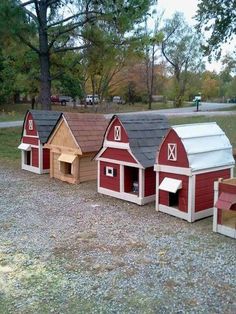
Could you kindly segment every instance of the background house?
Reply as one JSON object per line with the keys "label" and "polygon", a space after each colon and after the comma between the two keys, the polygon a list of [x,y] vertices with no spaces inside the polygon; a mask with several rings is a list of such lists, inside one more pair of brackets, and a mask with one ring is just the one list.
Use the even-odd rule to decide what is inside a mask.
{"label": "background house", "polygon": [[21,143],[18,147],[21,151],[21,165],[22,169],[30,171],[38,174],[47,173],[49,172],[50,163],[50,159],[49,150],[43,146],[47,141],[52,131],[60,117],[61,113],[60,112],[40,110],[28,110],[25,116],[22,130]]}
{"label": "background house", "polygon": [[69,183],[78,183],[91,180],[95,180],[97,172],[96,163],[93,159],[94,156],[102,145],[103,136],[107,125],[107,121],[103,115],[93,114],[73,113],[67,112],[62,115],[60,120],[51,135],[46,146],[50,151],[51,164],[50,167],[50,177],[56,178]]}
{"label": "background house", "polygon": [[213,223],[213,231],[229,236],[236,239],[236,178],[231,179],[227,179],[225,180],[221,179],[217,182],[215,182],[215,203]]}
{"label": "background house", "polygon": [[103,145],[96,157],[98,164],[98,192],[142,205],[148,202],[155,200],[155,174],[153,167],[155,160],[156,152],[169,127],[166,117],[153,113],[137,114],[134,113],[130,114],[122,114],[113,116],[106,131],[104,138]]}
{"label": "background house", "polygon": [[202,123],[198,124],[182,125],[173,126],[170,130],[161,144],[159,153],[157,155],[155,169],[157,174],[156,179],[157,184],[156,203],[156,209],[191,222],[209,216],[213,214],[214,200],[214,182],[221,178],[229,178],[233,176],[234,159],[232,153],[232,147],[226,135],[216,123]]}

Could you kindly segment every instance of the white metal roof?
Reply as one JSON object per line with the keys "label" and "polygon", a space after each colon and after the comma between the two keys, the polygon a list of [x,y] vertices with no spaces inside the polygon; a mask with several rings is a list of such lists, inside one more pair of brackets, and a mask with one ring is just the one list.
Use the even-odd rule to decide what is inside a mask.
{"label": "white metal roof", "polygon": [[232,147],[228,138],[220,127],[214,122],[209,123],[201,123],[181,125],[172,126],[172,128],[177,134],[180,138],[185,148],[189,162],[190,168],[194,171],[219,167],[224,166],[231,166],[235,164],[232,152]]}

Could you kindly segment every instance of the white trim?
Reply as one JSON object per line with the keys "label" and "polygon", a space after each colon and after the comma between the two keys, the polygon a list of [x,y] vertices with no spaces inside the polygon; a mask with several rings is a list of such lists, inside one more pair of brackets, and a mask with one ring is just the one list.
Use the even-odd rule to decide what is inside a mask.
{"label": "white trim", "polygon": [[98,192],[102,194],[110,196],[134,203],[139,204],[137,205],[142,205],[146,204],[155,200],[155,195],[152,195],[147,197],[141,198],[136,195],[128,193],[123,192],[123,193],[118,192],[107,189],[106,188],[98,187]]}
{"label": "white trim", "polygon": [[171,215],[188,221],[188,213],[186,212],[181,211],[172,207],[167,206],[165,205],[159,204],[159,211],[162,212],[166,213]]}
{"label": "white trim", "polygon": [[28,128],[30,131],[34,130],[33,123],[33,119],[28,119]]}
{"label": "white trim", "polygon": [[44,172],[43,171],[43,147],[41,143],[40,142],[38,149],[38,164],[39,162],[38,166],[40,170],[40,173]]}
{"label": "white trim", "polygon": [[217,232],[230,237],[233,238],[235,238],[236,240],[236,229],[232,228],[222,225],[218,224],[217,227],[217,231],[215,232]]}
{"label": "white trim", "polygon": [[193,220],[195,207],[193,205],[193,191],[194,193],[193,186],[193,176],[190,176],[188,179],[188,202],[187,206],[188,210],[188,222],[192,222]]}
{"label": "white trim", "polygon": [[100,161],[97,161],[97,190],[100,186]]}
{"label": "white trim", "polygon": [[188,176],[191,176],[192,174],[191,168],[177,167],[165,165],[155,164],[154,166],[154,170],[158,172],[164,172],[176,174],[180,174]]}
{"label": "white trim", "polygon": [[120,192],[123,193],[124,191],[124,165],[120,165],[120,179],[119,177],[120,183]]}
{"label": "white trim", "polygon": [[234,164],[233,167],[231,164],[230,166],[228,165],[224,166],[214,168],[210,168],[202,170],[194,171],[193,169],[192,171],[195,175],[199,174],[203,174],[205,173],[218,171],[228,169],[232,169],[234,168]]}
{"label": "white trim", "polygon": [[218,209],[214,207],[213,212],[213,231],[216,232],[217,232],[217,223],[218,213]]}
{"label": "white trim", "polygon": [[[23,134],[23,137],[36,138],[39,140],[39,136],[37,135],[31,135]],[[38,135],[38,132],[37,133]]]}
{"label": "white trim", "polygon": [[32,166],[24,164],[22,164],[22,169],[25,170],[38,174],[41,174],[41,172],[39,168],[37,167]]}
{"label": "white trim", "polygon": [[118,142],[110,141],[106,139],[105,139],[103,143],[103,148],[114,148],[125,149],[129,149],[130,147],[129,143]]}
{"label": "white trim", "polygon": [[143,199],[144,197],[144,169],[139,169],[139,176],[138,180],[139,188],[139,198]]}
{"label": "white trim", "polygon": [[105,168],[106,174],[105,175],[110,177],[114,177],[114,168],[110,166],[106,166]]}
{"label": "white trim", "polygon": [[156,203],[155,210],[158,211],[159,211],[159,172],[156,172]]}
{"label": "white trim", "polygon": [[168,191],[166,192],[176,193],[177,191],[178,190],[182,188],[182,180],[175,179],[167,177],[165,177],[162,181],[160,185],[159,186],[159,190]]}
{"label": "white trim", "polygon": [[25,151],[30,151],[31,149],[31,144],[24,143],[22,142],[18,147],[18,149]]}
{"label": "white trim", "polygon": [[234,168],[233,166],[230,170],[230,178],[233,178],[234,176]]}
{"label": "white trim", "polygon": [[111,163],[116,164],[128,166],[132,167],[141,168],[143,167],[140,167],[140,164],[137,164],[123,161],[111,159],[105,158],[98,158],[99,161]]}
{"label": "white trim", "polygon": [[121,126],[119,125],[115,125],[114,128],[114,135],[113,133],[114,137],[115,142],[116,141],[120,141],[121,139]]}
{"label": "white trim", "polygon": [[176,161],[177,159],[177,144],[175,143],[168,143],[167,148],[167,160],[172,161]]}
{"label": "white trim", "polygon": [[194,217],[192,218],[194,218],[193,222],[194,221],[204,218],[208,217],[213,215],[213,208],[207,208],[209,209],[205,209],[201,211],[197,212],[194,213]]}

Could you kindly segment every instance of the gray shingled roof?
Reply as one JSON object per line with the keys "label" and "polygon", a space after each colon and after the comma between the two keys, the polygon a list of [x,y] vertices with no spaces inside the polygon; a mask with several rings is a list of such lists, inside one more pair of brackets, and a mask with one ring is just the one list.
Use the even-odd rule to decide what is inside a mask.
{"label": "gray shingled roof", "polygon": [[136,158],[144,168],[149,167],[154,165],[157,151],[159,150],[159,146],[162,140],[166,134],[169,128],[169,124],[167,119],[165,116],[151,112],[150,113],[138,114],[121,114],[113,116],[113,120],[116,116],[120,120],[126,131],[129,139],[130,148],[132,152]]}
{"label": "gray shingled roof", "polygon": [[27,116],[29,112],[31,113],[34,121],[36,125],[39,136],[39,138],[42,144],[46,143],[50,135],[57,123],[62,113],[62,112],[51,111],[43,110],[28,110],[25,115],[24,124]]}

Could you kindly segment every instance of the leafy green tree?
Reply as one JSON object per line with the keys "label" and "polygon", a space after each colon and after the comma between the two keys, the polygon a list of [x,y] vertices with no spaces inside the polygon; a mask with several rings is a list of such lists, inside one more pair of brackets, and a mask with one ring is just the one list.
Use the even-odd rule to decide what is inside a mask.
{"label": "leafy green tree", "polygon": [[198,8],[196,18],[198,22],[198,28],[199,28],[211,33],[207,41],[207,45],[205,46],[205,50],[206,54],[210,55],[212,51],[216,51],[216,57],[220,58],[220,46],[221,44],[231,40],[235,36],[236,32],[236,0],[201,0],[198,4]]}
{"label": "leafy green tree", "polygon": [[163,55],[170,66],[171,72],[175,78],[174,83],[174,89],[175,93],[174,106],[177,107],[181,107],[184,99],[189,71],[200,71],[203,65],[202,59],[201,42],[201,37],[188,25],[184,19],[183,14],[176,12],[171,19],[165,20],[165,25],[163,29],[164,37],[162,44],[162,51]]}
{"label": "leafy green tree", "polygon": [[51,109],[50,99],[51,87],[51,71],[50,67],[52,54],[77,49],[81,50],[85,48],[80,38],[83,37],[83,30],[86,25],[93,23],[101,26],[105,24],[110,25],[118,32],[124,36],[126,32],[131,31],[135,23],[139,22],[147,12],[152,1],[150,0],[111,0],[98,1],[96,0],[30,0],[25,2],[18,0],[2,0],[0,7],[0,19],[7,25],[11,35],[17,38],[31,49],[38,55],[40,67],[40,101],[44,109]]}

